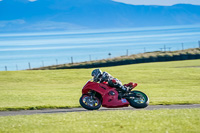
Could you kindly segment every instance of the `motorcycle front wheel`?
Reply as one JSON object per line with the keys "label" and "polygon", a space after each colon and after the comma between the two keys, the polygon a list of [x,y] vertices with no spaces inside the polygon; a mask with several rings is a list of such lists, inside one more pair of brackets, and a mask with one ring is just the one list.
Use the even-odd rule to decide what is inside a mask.
{"label": "motorcycle front wheel", "polygon": [[134,107],[135,108],[144,108],[148,106],[149,104],[149,100],[148,96],[144,93],[143,92],[134,90],[135,91],[131,91],[131,96],[127,99],[130,104],[130,106]]}
{"label": "motorcycle front wheel", "polygon": [[88,94],[83,94],[80,98],[79,103],[80,101],[80,105],[84,108],[88,110],[96,110],[100,108],[102,103],[101,104],[101,100],[97,97],[92,96]]}

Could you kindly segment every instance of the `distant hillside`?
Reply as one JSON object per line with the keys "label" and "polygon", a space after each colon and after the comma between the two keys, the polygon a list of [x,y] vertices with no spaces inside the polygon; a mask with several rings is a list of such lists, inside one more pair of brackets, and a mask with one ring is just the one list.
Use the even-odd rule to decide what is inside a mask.
{"label": "distant hillside", "polygon": [[170,61],[185,60],[196,59],[200,59],[200,48],[194,48],[192,49],[181,50],[175,51],[169,51],[165,52],[159,51],[142,53],[140,54],[136,54],[128,56],[122,56],[109,59],[105,59],[99,60],[89,61],[77,63],[62,64],[58,65],[49,66],[43,67],[30,69],[33,70],[48,70],[63,69],[82,68],[88,68],[105,67],[122,65],[133,64],[143,63],[154,62]]}
{"label": "distant hillside", "polygon": [[86,29],[109,28],[123,28],[132,27],[155,26],[180,25],[196,24],[200,24],[200,6],[192,5],[182,4],[171,6],[139,6],[131,5],[115,2],[111,0],[40,0],[33,2],[28,2],[28,0],[4,0],[0,2],[0,32],[17,31],[24,31],[65,30]]}

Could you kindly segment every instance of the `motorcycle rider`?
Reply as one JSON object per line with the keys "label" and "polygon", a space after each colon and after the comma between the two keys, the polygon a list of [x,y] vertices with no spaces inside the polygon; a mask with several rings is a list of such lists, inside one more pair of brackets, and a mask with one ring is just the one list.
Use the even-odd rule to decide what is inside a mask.
{"label": "motorcycle rider", "polygon": [[115,78],[108,73],[107,72],[103,72],[99,69],[94,69],[91,74],[93,76],[93,80],[94,82],[98,82],[102,83],[103,82],[107,82],[109,86],[114,87],[120,90],[124,93],[128,92],[128,90],[133,88],[133,84],[132,82],[128,84],[122,85],[121,81],[116,78]]}

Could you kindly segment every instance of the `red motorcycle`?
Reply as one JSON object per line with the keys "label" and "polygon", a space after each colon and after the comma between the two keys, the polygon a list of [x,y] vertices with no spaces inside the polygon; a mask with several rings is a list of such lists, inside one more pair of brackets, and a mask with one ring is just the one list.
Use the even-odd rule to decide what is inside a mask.
{"label": "red motorcycle", "polygon": [[128,107],[129,105],[135,108],[143,108],[147,107],[149,103],[149,99],[147,95],[140,91],[134,90],[135,91],[130,91],[137,86],[137,83],[131,83],[124,85],[129,91],[126,93],[125,94],[118,89],[110,86],[106,82],[102,83],[92,82],[91,79],[85,85],[82,90],[82,95],[79,101],[81,106],[86,109],[89,110],[96,110],[100,108],[101,106],[109,108]]}

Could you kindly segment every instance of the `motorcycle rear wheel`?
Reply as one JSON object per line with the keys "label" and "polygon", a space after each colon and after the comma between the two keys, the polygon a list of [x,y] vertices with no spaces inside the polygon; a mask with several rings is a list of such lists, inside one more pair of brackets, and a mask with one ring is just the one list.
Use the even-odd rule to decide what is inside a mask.
{"label": "motorcycle rear wheel", "polygon": [[148,96],[144,93],[143,92],[134,90],[133,92],[132,90],[131,94],[134,96],[127,98],[129,99],[127,99],[130,104],[130,106],[134,107],[135,108],[144,108],[148,106],[149,104],[149,100]]}
{"label": "motorcycle rear wheel", "polygon": [[79,103],[80,101],[80,105],[84,108],[88,110],[97,110],[101,107],[101,103],[102,104],[100,99],[99,98],[94,96],[93,98],[91,95],[87,94],[83,94],[80,98]]}

